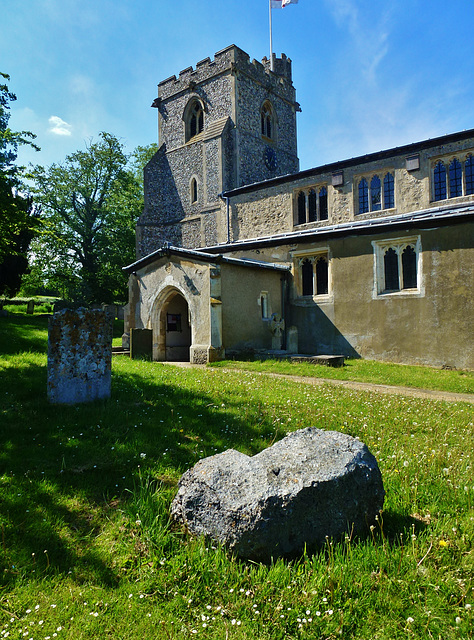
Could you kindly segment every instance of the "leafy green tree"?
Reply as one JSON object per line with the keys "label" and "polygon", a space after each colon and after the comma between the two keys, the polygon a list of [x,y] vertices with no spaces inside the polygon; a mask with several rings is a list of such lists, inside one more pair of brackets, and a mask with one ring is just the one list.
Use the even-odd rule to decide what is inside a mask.
{"label": "leafy green tree", "polygon": [[33,207],[31,198],[25,194],[25,188],[22,182],[23,168],[16,165],[17,154],[19,146],[27,144],[38,150],[40,149],[33,143],[35,136],[29,131],[14,132],[8,127],[10,116],[10,103],[16,100],[16,96],[8,88],[9,75],[0,72],[0,294],[14,295],[19,288],[21,281],[21,277],[28,267],[27,253],[30,242],[34,235],[37,227],[37,216]]}
{"label": "leafy green tree", "polygon": [[140,162],[145,161],[154,151],[154,146],[137,149],[130,157],[125,154],[122,143],[112,134],[101,132],[99,141],[87,143],[85,151],[78,151],[68,156],[62,164],[54,164],[47,168],[37,166],[30,175],[34,182],[35,200],[41,205],[42,233],[31,246],[34,259],[32,274],[27,283],[42,281],[65,298],[87,302],[107,302],[126,299],[126,279],[120,268],[133,260],[135,255],[135,223],[143,208],[143,193],[142,182],[137,173]]}

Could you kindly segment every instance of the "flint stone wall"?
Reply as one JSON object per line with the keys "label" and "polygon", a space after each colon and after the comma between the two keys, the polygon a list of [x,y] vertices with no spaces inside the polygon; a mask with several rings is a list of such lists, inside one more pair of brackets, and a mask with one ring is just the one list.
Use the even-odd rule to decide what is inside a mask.
{"label": "flint stone wall", "polygon": [[171,506],[172,517],[183,524],[191,534],[207,536],[223,544],[240,557],[264,562],[278,556],[294,556],[302,553],[305,547],[311,551],[326,542],[326,536],[337,540],[346,533],[365,534],[382,508],[384,499],[383,483],[376,459],[362,442],[344,434],[308,428],[293,433],[266,450],[252,457],[232,450],[201,460],[181,477],[178,492]]}
{"label": "flint stone wall", "polygon": [[109,398],[111,391],[111,373],[113,317],[105,311],[100,310],[80,309],[76,310],[66,309],[56,313],[49,319],[48,332],[48,364],[47,389],[49,402],[60,404],[71,404]]}

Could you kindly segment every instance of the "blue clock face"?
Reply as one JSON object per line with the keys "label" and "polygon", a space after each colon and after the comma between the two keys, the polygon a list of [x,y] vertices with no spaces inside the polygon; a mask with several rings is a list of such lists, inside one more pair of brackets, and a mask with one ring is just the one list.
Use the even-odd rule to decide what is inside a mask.
{"label": "blue clock face", "polygon": [[274,149],[270,147],[266,147],[266,148],[264,152],[264,162],[267,168],[272,171],[276,169],[277,164],[277,160],[276,153]]}

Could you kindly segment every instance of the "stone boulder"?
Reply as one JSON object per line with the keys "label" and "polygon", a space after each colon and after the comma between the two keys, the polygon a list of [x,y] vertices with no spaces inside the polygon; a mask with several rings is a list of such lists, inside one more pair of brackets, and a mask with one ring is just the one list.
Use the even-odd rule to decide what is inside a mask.
{"label": "stone boulder", "polygon": [[346,533],[365,534],[383,506],[384,492],[381,475],[375,458],[361,441],[339,432],[329,432],[310,427],[293,433],[257,455],[250,457],[232,449],[201,460],[180,478],[178,492],[171,506],[172,517],[184,525],[191,534],[207,536],[225,545],[239,557],[266,562],[277,556],[291,557],[302,553],[305,547],[311,551],[324,544],[327,538],[338,540]]}

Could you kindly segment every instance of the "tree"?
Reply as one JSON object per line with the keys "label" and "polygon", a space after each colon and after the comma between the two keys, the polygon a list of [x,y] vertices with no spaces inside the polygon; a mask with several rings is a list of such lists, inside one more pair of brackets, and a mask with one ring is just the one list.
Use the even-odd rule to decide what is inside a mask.
{"label": "tree", "polygon": [[[5,81],[0,86],[0,293],[6,293],[12,296],[19,290],[22,275],[28,267],[27,254],[28,248],[37,228],[37,216],[30,197],[24,195],[25,188],[22,182],[23,168],[16,165],[18,146],[27,144],[38,150],[40,149],[33,143],[35,136],[29,131],[13,132],[8,126],[10,115],[10,103],[16,100],[16,96],[9,90]],[[9,81],[9,75],[0,72],[0,80]]]}
{"label": "tree", "polygon": [[35,278],[42,279],[55,288],[63,297],[86,302],[107,302],[126,299],[126,279],[120,268],[133,260],[135,255],[135,223],[143,207],[143,190],[139,179],[136,174],[138,159],[152,154],[153,148],[139,148],[130,158],[125,154],[122,143],[112,134],[101,132],[99,141],[87,143],[85,151],[78,151],[68,156],[62,164],[53,164],[48,169],[37,165],[31,174],[34,184],[35,199],[41,206],[43,229],[41,234],[31,247],[34,258],[33,271],[30,282]]}

